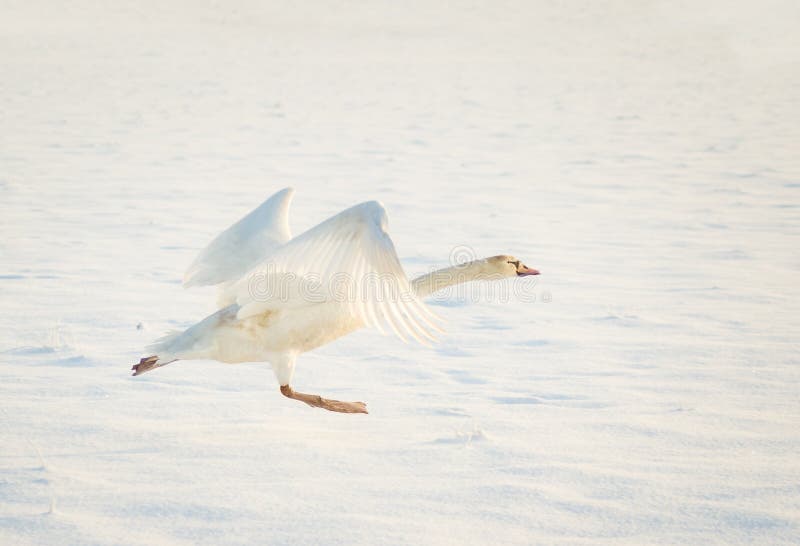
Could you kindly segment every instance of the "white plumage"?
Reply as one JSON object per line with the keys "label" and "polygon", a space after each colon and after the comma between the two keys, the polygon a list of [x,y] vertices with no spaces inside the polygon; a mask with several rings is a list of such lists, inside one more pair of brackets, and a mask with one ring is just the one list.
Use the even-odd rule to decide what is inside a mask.
{"label": "white plumage", "polygon": [[289,386],[298,354],[311,350],[364,326],[393,331],[403,341],[412,338],[424,343],[434,340],[437,318],[419,298],[447,285],[476,279],[488,273],[503,276],[537,274],[509,256],[499,256],[423,276],[411,283],[404,272],[387,229],[388,221],[384,207],[375,200],[351,207],[292,239],[288,221],[288,210],[295,191],[288,187],[275,194],[253,211],[216,237],[196,258],[184,275],[184,287],[217,285],[219,310],[183,332],[172,332],[148,347],[156,355],[142,359],[134,368],[134,376],[177,360],[210,359],[231,363],[255,361],[269,361],[285,395],[333,411],[366,413],[364,403],[341,402],[295,392]]}
{"label": "white plumage", "polygon": [[231,303],[228,287],[261,263],[271,253],[287,243],[292,238],[288,220],[288,211],[295,191],[291,188],[285,188],[272,196],[243,218],[217,236],[206,248],[202,250],[185,272],[183,280],[184,287],[215,285],[220,285],[220,308]]}

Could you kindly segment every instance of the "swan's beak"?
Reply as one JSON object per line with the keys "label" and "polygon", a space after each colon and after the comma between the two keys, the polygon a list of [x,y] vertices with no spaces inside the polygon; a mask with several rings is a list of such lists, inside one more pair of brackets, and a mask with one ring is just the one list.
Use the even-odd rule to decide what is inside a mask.
{"label": "swan's beak", "polygon": [[538,270],[522,265],[520,268],[517,272],[517,276],[522,276],[539,275],[540,273]]}

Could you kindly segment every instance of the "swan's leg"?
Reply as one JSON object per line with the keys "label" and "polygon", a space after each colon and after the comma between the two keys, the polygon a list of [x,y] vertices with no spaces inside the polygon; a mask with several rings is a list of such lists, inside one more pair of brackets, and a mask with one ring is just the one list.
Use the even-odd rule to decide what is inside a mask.
{"label": "swan's leg", "polygon": [[327,399],[317,395],[301,393],[295,391],[287,384],[280,387],[281,393],[286,397],[304,402],[312,407],[317,407],[336,412],[347,413],[367,413],[366,405],[362,402],[346,402],[335,400]]}

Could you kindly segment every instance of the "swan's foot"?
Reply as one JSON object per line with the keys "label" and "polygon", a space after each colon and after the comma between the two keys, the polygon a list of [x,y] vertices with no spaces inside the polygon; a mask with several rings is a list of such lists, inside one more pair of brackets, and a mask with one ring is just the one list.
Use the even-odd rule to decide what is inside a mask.
{"label": "swan's foot", "polygon": [[345,413],[362,413],[367,414],[366,404],[362,402],[349,402],[327,399],[320,396],[302,393],[294,391],[289,385],[282,385],[280,388],[281,393],[286,397],[304,402],[312,407],[317,407],[331,411]]}
{"label": "swan's foot", "polygon": [[134,365],[131,369],[133,370],[133,376],[141,375],[142,374],[153,369],[167,365],[178,360],[177,358],[166,362],[160,361],[158,355],[153,355],[153,356],[141,358],[139,363]]}

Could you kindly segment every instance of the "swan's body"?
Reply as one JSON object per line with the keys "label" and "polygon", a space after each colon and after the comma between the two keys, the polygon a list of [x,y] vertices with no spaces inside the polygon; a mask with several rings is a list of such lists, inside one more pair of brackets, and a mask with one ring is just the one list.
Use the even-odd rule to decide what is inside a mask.
{"label": "swan's body", "polygon": [[295,392],[289,387],[297,356],[366,326],[392,330],[401,339],[412,337],[424,343],[433,338],[437,320],[420,299],[449,285],[494,277],[539,274],[508,256],[498,256],[438,271],[409,282],[401,266],[392,242],[386,231],[387,217],[382,204],[372,201],[350,208],[292,239],[288,223],[288,210],[294,191],[288,188],[279,192],[216,238],[202,251],[186,272],[184,286],[219,285],[219,310],[186,330],[169,334],[149,347],[157,356],[143,358],[134,368],[134,376],[177,360],[212,359],[229,363],[264,361],[271,363],[284,395],[333,411],[367,413],[363,403],[340,402]]}

